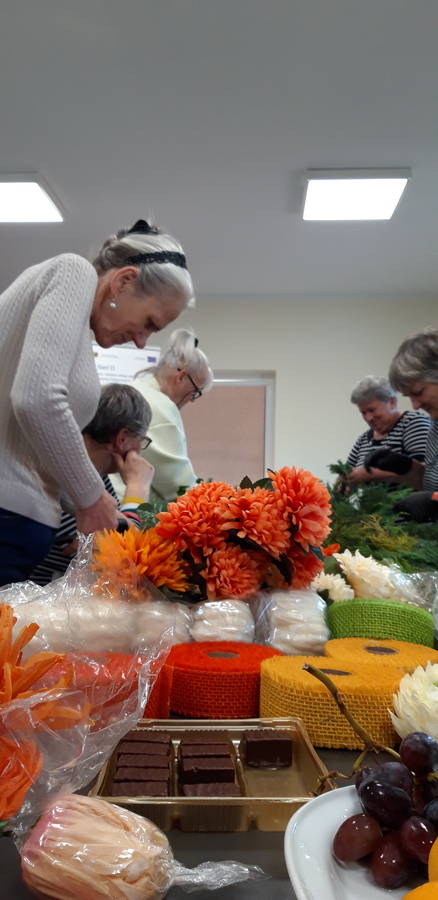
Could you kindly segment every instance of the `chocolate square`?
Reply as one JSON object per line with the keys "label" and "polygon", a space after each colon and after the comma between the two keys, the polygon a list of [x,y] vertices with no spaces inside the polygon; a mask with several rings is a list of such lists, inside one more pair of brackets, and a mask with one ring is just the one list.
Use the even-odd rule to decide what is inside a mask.
{"label": "chocolate square", "polygon": [[292,740],[289,734],[278,729],[254,729],[244,731],[240,743],[240,749],[241,755],[246,765],[256,767],[287,767],[292,765]]}
{"label": "chocolate square", "polygon": [[214,783],[225,782],[233,782],[235,777],[233,759],[224,757],[222,758],[209,758],[191,757],[189,758],[183,758],[180,763],[180,779],[183,784],[193,784],[210,782]]}
{"label": "chocolate square", "polygon": [[145,742],[140,742],[124,741],[119,745],[118,750],[119,754],[123,753],[136,754],[142,753],[144,755],[159,755],[169,759],[169,747],[165,744]]}
{"label": "chocolate square", "polygon": [[151,768],[137,769],[133,767],[122,767],[116,770],[114,778],[114,782],[126,782],[165,781],[169,784],[169,772],[165,770]]}
{"label": "chocolate square", "polygon": [[231,756],[229,743],[223,742],[219,743],[189,744],[182,741],[181,740],[178,753],[180,758],[195,757],[229,757]]}
{"label": "chocolate square", "polygon": [[169,791],[167,782],[150,781],[146,782],[118,782],[113,784],[111,796],[125,797],[142,797],[146,796],[153,797],[165,797],[169,796]]}
{"label": "chocolate square", "polygon": [[151,729],[145,728],[141,728],[137,730],[132,730],[125,735],[126,740],[142,742],[164,743],[169,745],[171,741],[170,734],[164,731],[154,731]]}
{"label": "chocolate square", "polygon": [[135,754],[123,753],[118,756],[117,763],[118,767],[128,766],[138,768],[143,768],[148,767],[165,769],[169,769],[169,759],[167,756],[158,754],[154,755],[144,754]]}

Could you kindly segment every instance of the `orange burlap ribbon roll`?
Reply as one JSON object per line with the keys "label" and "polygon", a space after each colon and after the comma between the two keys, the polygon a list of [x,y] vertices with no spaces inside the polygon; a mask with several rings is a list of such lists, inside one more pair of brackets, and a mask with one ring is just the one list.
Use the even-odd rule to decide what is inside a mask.
{"label": "orange burlap ribbon roll", "polygon": [[419,666],[425,666],[428,661],[438,663],[438,651],[422,645],[403,641],[352,637],[329,640],[325,646],[325,655],[330,658],[340,660],[346,665],[350,663],[356,666],[361,663],[367,663],[373,665],[377,671],[383,666],[401,670],[406,673],[411,673]]}
{"label": "orange burlap ribbon roll", "polygon": [[170,700],[173,676],[173,667],[165,663],[162,668],[153,687],[143,713],[143,718],[158,719],[168,719],[170,714]]}
{"label": "orange burlap ribbon roll", "polygon": [[312,664],[328,674],[354,717],[378,743],[390,747],[394,746],[398,739],[391,722],[388,710],[392,708],[392,698],[398,687],[404,672],[387,667],[375,668],[370,665],[343,661],[339,658],[286,656],[279,659],[268,659],[261,664],[260,709],[261,718],[298,716],[303,720],[312,743],[317,746],[333,748],[363,749],[363,744],[339,709],[328,688],[303,668],[305,662]]}
{"label": "orange burlap ribbon roll", "polygon": [[172,648],[166,663],[174,668],[171,696],[171,710],[180,715],[195,718],[224,719],[253,718],[259,716],[260,669],[263,660],[276,656],[282,656],[281,652],[261,645],[230,641],[210,641],[176,645]]}

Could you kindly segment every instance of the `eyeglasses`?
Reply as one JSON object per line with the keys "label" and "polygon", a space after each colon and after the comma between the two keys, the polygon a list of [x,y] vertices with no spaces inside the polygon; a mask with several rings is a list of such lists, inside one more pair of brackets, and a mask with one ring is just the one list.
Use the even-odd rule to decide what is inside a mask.
{"label": "eyeglasses", "polygon": [[[194,401],[202,396],[202,390],[198,388],[191,377],[187,371],[186,375],[195,389],[194,391],[190,392],[190,402],[194,402]],[[180,369],[176,370],[179,371],[183,371]]]}
{"label": "eyeglasses", "polygon": [[145,437],[141,439],[141,450],[145,450],[149,447],[152,442],[152,438],[148,437]]}

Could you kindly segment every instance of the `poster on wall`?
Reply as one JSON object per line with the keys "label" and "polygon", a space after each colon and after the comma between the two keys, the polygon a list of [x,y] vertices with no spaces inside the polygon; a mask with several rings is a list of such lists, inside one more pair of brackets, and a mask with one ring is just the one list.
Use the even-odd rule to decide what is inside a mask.
{"label": "poster on wall", "polygon": [[93,349],[99,380],[101,384],[115,383],[130,384],[135,376],[139,371],[157,364],[160,357],[160,348],[148,346],[141,350],[132,345],[119,345],[106,349],[101,347],[93,340]]}

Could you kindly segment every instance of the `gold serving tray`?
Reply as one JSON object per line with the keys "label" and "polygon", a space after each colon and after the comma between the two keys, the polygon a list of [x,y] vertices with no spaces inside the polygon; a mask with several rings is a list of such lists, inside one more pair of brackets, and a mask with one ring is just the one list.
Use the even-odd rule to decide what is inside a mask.
{"label": "gold serving tray", "polygon": [[[173,747],[171,763],[171,795],[167,798],[129,797],[111,797],[111,790],[116,766],[117,748],[102,769],[89,795],[97,796],[148,818],[165,831],[178,828],[186,832],[230,832],[245,831],[252,826],[262,831],[284,831],[291,816],[300,807],[313,798],[320,777],[328,775],[328,771],[313,748],[301,719],[291,717],[239,720],[140,720],[135,730],[148,731],[163,730],[170,734]],[[178,745],[182,735],[193,732],[211,735],[217,732],[226,733],[234,749],[237,779],[243,792],[241,797],[195,798],[179,796],[177,790],[177,769],[176,764]],[[273,769],[247,767],[240,758],[239,745],[244,730],[261,728],[275,728],[288,733],[293,741],[293,766]],[[327,780],[325,790],[331,790],[337,787],[331,778]]]}

